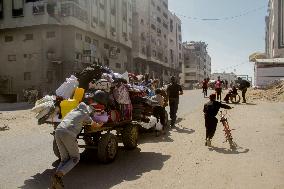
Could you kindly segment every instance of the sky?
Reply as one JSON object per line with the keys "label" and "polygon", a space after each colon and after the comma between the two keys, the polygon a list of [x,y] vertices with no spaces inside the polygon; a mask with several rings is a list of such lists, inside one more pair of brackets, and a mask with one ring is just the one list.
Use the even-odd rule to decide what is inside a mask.
{"label": "sky", "polygon": [[[254,72],[253,63],[249,62],[248,59],[249,55],[255,52],[265,52],[265,17],[267,14],[267,10],[268,0],[169,0],[169,10],[175,13],[182,21],[182,27],[183,41],[205,41],[208,45],[208,52],[211,57],[212,67],[212,73],[219,72],[234,72],[238,75],[246,75],[253,76]],[[242,14],[248,12],[246,15],[233,19],[209,20],[206,21],[200,19],[204,18],[221,18],[230,17]],[[198,19],[191,19],[187,17],[194,17]]]}

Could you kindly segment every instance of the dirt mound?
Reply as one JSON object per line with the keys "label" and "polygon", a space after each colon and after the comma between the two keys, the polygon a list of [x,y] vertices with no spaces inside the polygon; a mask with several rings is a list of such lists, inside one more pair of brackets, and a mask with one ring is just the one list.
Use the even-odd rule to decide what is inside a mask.
{"label": "dirt mound", "polygon": [[258,100],[270,101],[275,102],[284,102],[284,82],[283,80],[281,81],[276,81],[267,86],[266,89],[249,89],[247,95],[249,99]]}

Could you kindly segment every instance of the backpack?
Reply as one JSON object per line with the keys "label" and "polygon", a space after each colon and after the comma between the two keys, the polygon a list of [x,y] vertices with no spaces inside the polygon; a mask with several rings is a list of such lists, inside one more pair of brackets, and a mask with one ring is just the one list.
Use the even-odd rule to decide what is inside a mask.
{"label": "backpack", "polygon": [[215,88],[221,88],[221,83],[222,85],[221,81],[218,81],[218,79],[215,83]]}

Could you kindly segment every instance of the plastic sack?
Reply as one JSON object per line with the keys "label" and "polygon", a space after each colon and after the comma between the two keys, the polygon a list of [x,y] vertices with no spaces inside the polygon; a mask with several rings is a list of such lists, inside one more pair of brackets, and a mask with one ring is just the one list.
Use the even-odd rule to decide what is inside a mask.
{"label": "plastic sack", "polygon": [[44,110],[49,108],[53,105],[54,105],[53,101],[47,101],[45,102],[40,104],[35,106],[36,107],[33,107],[31,111],[37,113],[39,113]]}
{"label": "plastic sack", "polygon": [[163,126],[159,121],[157,124],[156,122],[155,129],[155,130],[159,131],[163,130]]}
{"label": "plastic sack", "polygon": [[118,87],[117,87],[113,90],[113,94],[116,101],[120,104],[131,104],[131,103],[128,90],[125,85],[121,84],[123,85],[121,85]]}
{"label": "plastic sack", "polygon": [[124,79],[128,82],[126,83],[129,83],[129,73],[127,71],[121,75],[123,79]]}
{"label": "plastic sack", "polygon": [[59,96],[63,97],[65,99],[70,99],[73,94],[76,88],[78,87],[79,83],[77,79],[74,75],[73,76],[72,74],[70,78],[66,78],[66,80],[56,91],[56,95]]}
{"label": "plastic sack", "polygon": [[157,118],[156,118],[152,116],[150,117],[149,118],[150,121],[147,123],[144,122],[140,123],[143,128],[148,129],[155,127],[157,123]]}
{"label": "plastic sack", "polygon": [[35,107],[46,102],[55,100],[56,99],[52,96],[47,95],[45,96],[39,100],[36,101],[35,106]]}
{"label": "plastic sack", "polygon": [[[39,105],[41,107],[41,111],[38,112],[36,116],[36,119],[39,119],[50,113],[51,109],[55,109],[54,106],[54,105],[53,101],[48,101],[50,102],[47,102],[43,104]],[[39,110],[38,108],[37,110]]]}
{"label": "plastic sack", "polygon": [[107,123],[109,118],[110,117],[106,114],[108,113],[103,113],[105,114],[97,115],[95,114],[92,118],[95,122],[100,123]]}
{"label": "plastic sack", "polygon": [[112,83],[113,82],[115,81],[112,79],[112,75],[105,73],[103,73],[102,78],[103,79],[104,79]]}
{"label": "plastic sack", "polygon": [[89,83],[89,89],[103,90],[107,92],[110,92],[111,87],[111,83],[107,80],[105,79],[101,79],[97,81],[93,81]]}

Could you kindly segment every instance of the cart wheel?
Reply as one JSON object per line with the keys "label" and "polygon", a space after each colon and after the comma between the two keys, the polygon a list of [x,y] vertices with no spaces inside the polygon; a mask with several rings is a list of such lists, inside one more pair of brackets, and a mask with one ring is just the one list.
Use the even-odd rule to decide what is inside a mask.
{"label": "cart wheel", "polygon": [[54,155],[60,159],[60,154],[56,141],[54,137],[53,142],[53,149]]}
{"label": "cart wheel", "polygon": [[123,129],[122,134],[122,141],[124,145],[124,146],[127,150],[131,150],[136,148],[137,147],[138,135],[138,126],[134,124],[129,124]]}
{"label": "cart wheel", "polygon": [[98,148],[98,158],[100,162],[104,163],[108,163],[112,162],[115,158],[117,154],[118,148],[118,144],[117,137],[114,135],[110,133],[108,133],[103,135],[102,134],[100,141],[99,139]]}
{"label": "cart wheel", "polygon": [[240,97],[239,95],[234,95],[236,96],[230,96],[230,100],[233,104],[237,104],[240,103],[241,98]]}

